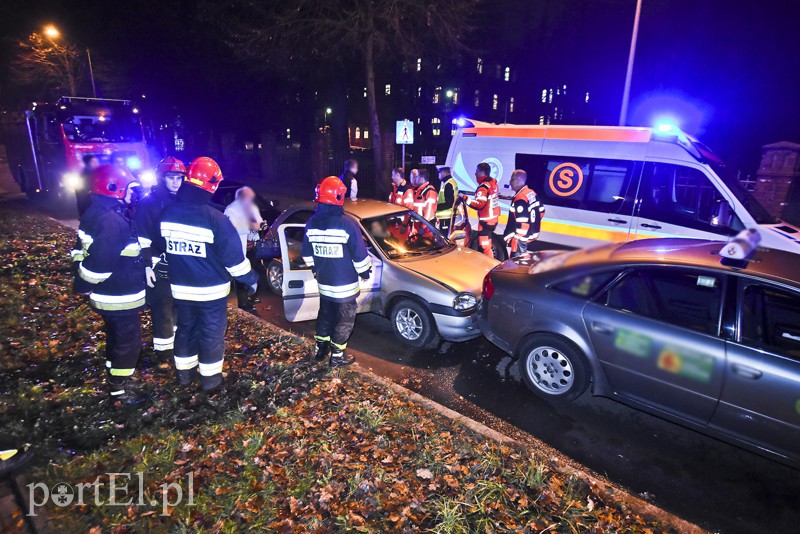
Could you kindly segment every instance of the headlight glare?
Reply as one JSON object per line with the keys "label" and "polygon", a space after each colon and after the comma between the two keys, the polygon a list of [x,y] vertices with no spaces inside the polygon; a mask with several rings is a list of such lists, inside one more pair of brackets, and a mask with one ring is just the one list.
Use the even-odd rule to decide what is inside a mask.
{"label": "headlight glare", "polygon": [[454,309],[458,311],[469,311],[477,306],[477,298],[473,294],[469,293],[460,293],[455,297],[453,304]]}

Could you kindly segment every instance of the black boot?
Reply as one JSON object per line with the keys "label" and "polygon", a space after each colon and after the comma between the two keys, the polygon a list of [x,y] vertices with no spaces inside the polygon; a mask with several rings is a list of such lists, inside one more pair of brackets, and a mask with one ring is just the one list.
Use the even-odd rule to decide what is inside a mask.
{"label": "black boot", "polygon": [[178,382],[180,386],[188,386],[193,383],[197,376],[197,368],[196,367],[186,370],[177,370],[177,374]]}
{"label": "black boot", "polygon": [[345,355],[344,351],[338,349],[334,349],[331,353],[329,365],[332,367],[340,367],[352,365],[356,361],[354,357]]}
{"label": "black boot", "polygon": [[109,381],[109,395],[112,402],[119,402],[128,405],[137,405],[143,403],[148,400],[148,396],[140,391],[138,388],[127,381]]}
{"label": "black boot", "polygon": [[200,376],[200,381],[202,390],[206,392],[211,392],[216,390],[220,388],[223,382],[223,378],[221,373],[209,376]]}
{"label": "black boot", "polygon": [[330,341],[316,341],[316,352],[313,358],[317,361],[323,361],[328,355],[330,351]]}

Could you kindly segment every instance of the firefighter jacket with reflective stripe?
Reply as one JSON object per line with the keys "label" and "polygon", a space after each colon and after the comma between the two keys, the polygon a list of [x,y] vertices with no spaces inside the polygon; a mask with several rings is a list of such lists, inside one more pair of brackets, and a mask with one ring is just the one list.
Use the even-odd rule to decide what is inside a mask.
{"label": "firefighter jacket with reflective stripe", "polygon": [[457,183],[453,177],[449,176],[442,184],[439,191],[436,217],[440,220],[451,219],[454,213],[454,209],[459,190]]}
{"label": "firefighter jacket with reflective stripe", "polygon": [[174,203],[176,195],[170,192],[162,185],[157,185],[136,206],[135,215],[136,227],[146,266],[152,266],[158,262],[159,257],[164,251],[161,247],[159,220],[161,214],[166,207]]}
{"label": "firefighter jacket with reflective stripe", "polygon": [[415,211],[426,220],[431,221],[435,220],[438,194],[435,188],[427,181],[416,189],[414,199],[414,211]]}
{"label": "firefighter jacket with reflective stripe", "polygon": [[497,225],[500,214],[499,191],[497,180],[489,177],[484,179],[478,187],[475,194],[475,198],[467,202],[468,206],[476,210],[478,214],[478,218],[481,223],[489,225]]}
{"label": "firefighter jacket with reflective stripe", "polygon": [[176,202],[166,207],[160,216],[160,227],[161,245],[165,251],[169,266],[168,270],[173,299],[203,302],[226,298],[229,293],[231,277],[248,286],[257,283],[257,276],[243,252],[238,234],[232,223],[224,214],[208,205],[211,194],[193,186],[185,185],[176,194]]}
{"label": "firefighter jacket with reflective stripe", "polygon": [[77,265],[74,287],[77,292],[89,295],[91,307],[103,313],[120,312],[141,309],[145,303],[145,281],[144,264],[134,223],[125,214],[124,205],[117,199],[99,195],[93,195],[91,204],[81,217],[78,232],[78,246],[72,252],[72,258]]}
{"label": "firefighter jacket with reflective stripe", "polygon": [[399,185],[393,184],[393,190],[389,196],[389,202],[395,204],[403,206],[409,209],[414,209],[414,190],[405,180]]}
{"label": "firefighter jacket with reflective stripe", "polygon": [[349,302],[355,300],[359,294],[359,274],[368,272],[372,266],[359,225],[355,221],[344,214],[343,207],[323,204],[319,204],[314,215],[308,221],[302,247],[303,260],[311,267],[315,274],[321,296],[339,302]]}
{"label": "firefighter jacket with reflective stripe", "polygon": [[544,216],[545,208],[538,199],[535,192],[526,185],[515,196],[511,205],[508,222],[505,232],[505,239],[515,239],[520,243],[527,243],[538,238],[540,230],[541,222]]}

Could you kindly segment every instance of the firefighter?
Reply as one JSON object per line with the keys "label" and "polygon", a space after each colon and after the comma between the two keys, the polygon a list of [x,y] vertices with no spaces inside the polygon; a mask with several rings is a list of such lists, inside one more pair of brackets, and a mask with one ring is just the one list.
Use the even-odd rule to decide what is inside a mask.
{"label": "firefighter", "polygon": [[157,184],[139,203],[135,215],[138,235],[145,263],[147,302],[151,312],[153,327],[153,348],[157,358],[161,361],[170,361],[173,357],[176,324],[174,303],[169,284],[167,259],[161,244],[159,222],[159,218],[164,209],[175,201],[176,194],[181,187],[186,171],[184,164],[178,158],[168,157],[161,160],[156,166]]}
{"label": "firefighter", "polygon": [[525,171],[519,169],[512,172],[510,183],[512,190],[516,193],[511,204],[508,222],[506,227],[504,240],[509,245],[512,257],[531,251],[529,247],[539,236],[541,222],[545,213],[545,208],[538,199],[536,193],[527,186],[527,175]]}
{"label": "firefighter", "polygon": [[221,386],[225,344],[224,337],[227,322],[227,300],[232,278],[249,286],[249,294],[255,294],[258,278],[242,251],[241,242],[234,226],[224,214],[208,205],[223,178],[221,169],[213,159],[200,156],[188,165],[184,183],[176,194],[176,201],[164,209],[160,221],[160,233],[169,266],[169,279],[177,314],[174,357],[179,385],[190,385],[199,372],[200,384],[204,391],[212,391]]}
{"label": "firefighter", "polygon": [[430,184],[427,169],[420,169],[418,173],[412,176],[412,185],[415,189],[414,198],[414,211],[428,221],[434,223],[436,218],[436,211],[438,195],[434,186]]}
{"label": "firefighter", "polygon": [[139,312],[145,305],[145,267],[134,223],[125,214],[124,198],[135,177],[125,168],[112,165],[100,165],[92,175],[92,196],[91,203],[80,219],[78,234],[79,248],[72,251],[73,261],[78,262],[74,290],[89,297],[89,305],[104,318],[106,337],[106,360],[108,391],[112,399],[127,404],[139,404],[147,398],[129,383],[140,358],[141,332]]}
{"label": "firefighter", "polygon": [[467,205],[477,211],[479,220],[478,233],[478,245],[484,254],[493,257],[492,244],[492,238],[499,220],[500,211],[499,196],[499,190],[497,182],[490,174],[490,166],[484,162],[477,164],[475,175],[479,185],[475,193],[475,198],[471,201],[463,194],[462,198]]}
{"label": "firefighter", "polygon": [[401,166],[392,170],[392,182],[393,190],[389,196],[389,202],[395,204],[403,206],[413,210],[414,202],[414,190],[405,178],[404,174],[404,170]]}
{"label": "firefighter", "polygon": [[439,169],[439,179],[441,184],[439,188],[436,216],[440,230],[445,237],[449,237],[452,227],[453,219],[455,215],[456,202],[459,200],[459,190],[457,182],[452,175],[449,167],[444,166]]}
{"label": "firefighter", "polygon": [[310,266],[317,280],[320,298],[320,306],[316,326],[316,359],[321,361],[330,353],[329,366],[334,367],[350,365],[356,361],[346,356],[344,352],[354,326],[357,307],[356,300],[360,292],[359,278],[369,279],[372,266],[360,229],[355,222],[344,215],[343,204],[348,189],[339,178],[332,176],[324,179],[317,188],[316,199],[317,207],[315,213],[306,225],[306,231],[302,245],[303,260]]}

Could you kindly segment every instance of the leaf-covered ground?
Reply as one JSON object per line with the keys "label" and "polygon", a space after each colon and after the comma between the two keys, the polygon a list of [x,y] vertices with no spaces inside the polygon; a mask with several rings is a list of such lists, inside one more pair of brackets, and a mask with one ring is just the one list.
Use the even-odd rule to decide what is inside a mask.
{"label": "leaf-covered ground", "polygon": [[[424,531],[442,533],[485,532],[663,532],[664,526],[649,523],[617,502],[605,502],[587,481],[561,473],[545,457],[504,447],[353,372],[334,372],[308,362],[309,346],[259,321],[231,309],[224,393],[211,398],[174,384],[171,367],[153,362],[151,349],[144,347],[139,380],[154,399],[144,408],[113,407],[103,393],[104,339],[99,318],[72,292],[68,255],[74,232],[17,204],[0,205],[0,448],[26,443],[35,445],[38,457],[28,479],[48,484],[108,481],[108,472],[143,473],[144,495],[139,495],[137,480],[116,498],[159,505],[101,506],[90,504],[60,508],[51,505],[45,510],[59,530],[232,532],[247,528],[281,532]],[[175,482],[186,490],[190,473],[193,479],[193,500],[161,511],[161,485]],[[143,314],[146,339],[149,334],[147,314]]]}

